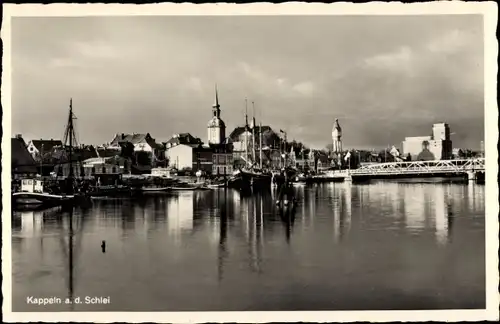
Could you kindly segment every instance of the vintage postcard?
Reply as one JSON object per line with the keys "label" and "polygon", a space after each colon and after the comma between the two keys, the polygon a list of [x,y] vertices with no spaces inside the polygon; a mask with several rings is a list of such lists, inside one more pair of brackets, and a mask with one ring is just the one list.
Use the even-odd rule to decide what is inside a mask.
{"label": "vintage postcard", "polygon": [[96,4],[4,5],[2,79],[2,226],[3,315],[5,321],[163,322],[168,323],[237,322],[457,321],[498,320],[498,138],[496,88],[498,46],[496,38],[497,6],[495,2],[438,2],[411,3],[352,3],[154,4],[150,5]]}

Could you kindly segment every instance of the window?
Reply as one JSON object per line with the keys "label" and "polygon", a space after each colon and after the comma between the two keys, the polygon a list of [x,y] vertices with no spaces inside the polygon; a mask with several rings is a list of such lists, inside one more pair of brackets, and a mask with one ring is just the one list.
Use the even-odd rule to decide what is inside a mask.
{"label": "window", "polygon": [[106,168],[104,165],[102,168],[102,173],[106,173]]}
{"label": "window", "polygon": [[116,168],[114,165],[112,168],[112,173],[116,173]]}
{"label": "window", "polygon": [[95,174],[96,173],[96,169],[94,165],[91,170],[92,174]]}

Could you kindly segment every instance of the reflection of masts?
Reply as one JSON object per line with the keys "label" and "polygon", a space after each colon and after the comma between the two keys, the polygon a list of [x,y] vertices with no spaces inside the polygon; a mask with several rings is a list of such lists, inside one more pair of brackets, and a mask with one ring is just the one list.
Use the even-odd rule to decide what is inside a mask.
{"label": "reflection of masts", "polygon": [[69,215],[69,289],[69,296],[70,300],[73,300],[73,211],[71,207]]}
{"label": "reflection of masts", "polygon": [[263,224],[264,220],[263,219],[263,197],[264,196],[260,195],[260,239],[261,247],[263,244],[263,229],[264,225]]}
{"label": "reflection of masts", "polygon": [[[218,253],[218,280],[221,281],[223,277],[223,271],[224,261],[227,253],[226,249],[227,231],[227,215],[226,211],[228,199],[227,201],[227,192],[225,189],[224,194],[224,203],[221,209],[220,220],[220,229]],[[218,197],[219,199],[219,194]]]}
{"label": "reflection of masts", "polygon": [[[68,290],[68,298],[72,299],[74,295],[74,273],[75,253],[74,255],[75,245],[77,252],[81,245],[82,235],[78,236],[75,243],[74,238],[75,232],[73,226],[73,209],[70,209],[68,216],[69,223],[68,224],[68,245],[66,248],[66,243],[64,239],[65,235],[60,237],[61,240],[62,250],[65,258],[68,258],[68,276],[67,280]],[[85,218],[81,218],[81,224],[77,232],[83,231],[84,219]],[[71,309],[73,309],[73,304],[70,304]]]}
{"label": "reflection of masts", "polygon": [[253,198],[253,213],[252,217],[253,221],[253,227],[252,254],[253,266],[254,270],[258,271],[259,273],[260,269],[260,252],[258,248],[259,232],[257,228],[257,209],[256,202],[257,204],[256,198]]}

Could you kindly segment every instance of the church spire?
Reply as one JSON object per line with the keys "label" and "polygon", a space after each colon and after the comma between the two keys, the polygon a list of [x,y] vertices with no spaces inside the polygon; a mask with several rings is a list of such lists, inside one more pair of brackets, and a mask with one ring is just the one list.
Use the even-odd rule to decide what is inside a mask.
{"label": "church spire", "polygon": [[217,84],[215,84],[215,99],[214,103],[212,107],[213,111],[213,117],[218,118],[220,118],[220,107],[218,97],[218,93]]}
{"label": "church spire", "polygon": [[248,102],[246,97],[245,100],[245,127],[247,130],[249,126],[248,121],[248,108],[247,104]]}
{"label": "church spire", "polygon": [[255,127],[256,127],[255,111],[255,105],[253,100],[252,102],[252,107],[253,111],[252,115],[252,119],[250,127],[253,129]]}
{"label": "church spire", "polygon": [[215,84],[215,101],[213,107],[219,109],[217,108],[221,108],[220,107],[218,99],[218,93],[217,84]]}

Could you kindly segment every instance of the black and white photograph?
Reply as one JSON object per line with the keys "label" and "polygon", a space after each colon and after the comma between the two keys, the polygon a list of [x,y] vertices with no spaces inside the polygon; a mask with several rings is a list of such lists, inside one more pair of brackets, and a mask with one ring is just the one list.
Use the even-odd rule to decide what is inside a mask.
{"label": "black and white photograph", "polygon": [[305,3],[197,4],[4,5],[2,77],[2,239],[3,311],[5,321],[185,322],[416,321],[498,320],[498,112],[496,86],[498,47],[496,37],[497,3],[440,1],[427,3],[309,4]]}

